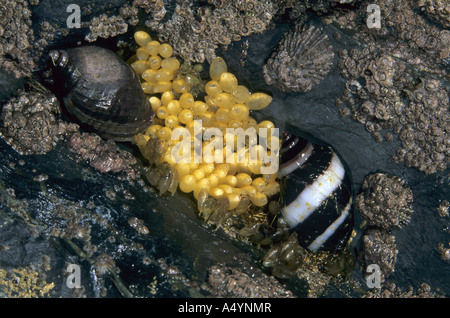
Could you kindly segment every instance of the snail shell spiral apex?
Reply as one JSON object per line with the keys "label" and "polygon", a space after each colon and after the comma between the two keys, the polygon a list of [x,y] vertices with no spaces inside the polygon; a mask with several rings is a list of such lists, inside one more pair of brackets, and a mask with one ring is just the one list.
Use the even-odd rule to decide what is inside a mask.
{"label": "snail shell spiral apex", "polygon": [[291,230],[297,232],[300,245],[312,251],[326,250],[337,251],[341,250],[346,246],[353,231],[353,208],[352,203],[353,197],[351,180],[342,161],[330,146],[316,144],[297,136],[284,132],[280,153],[281,157],[280,168],[280,175],[283,179],[282,204],[282,216],[285,222],[290,226]]}
{"label": "snail shell spiral apex", "polygon": [[49,54],[53,68],[54,83],[62,86],[61,91],[66,109],[72,115],[83,125],[96,132],[104,138],[120,141],[130,140],[133,136],[146,129],[151,123],[153,112],[149,102],[141,87],[138,76],[133,69],[117,56],[114,52],[107,49],[95,46],[83,46],[64,50],[53,50]]}

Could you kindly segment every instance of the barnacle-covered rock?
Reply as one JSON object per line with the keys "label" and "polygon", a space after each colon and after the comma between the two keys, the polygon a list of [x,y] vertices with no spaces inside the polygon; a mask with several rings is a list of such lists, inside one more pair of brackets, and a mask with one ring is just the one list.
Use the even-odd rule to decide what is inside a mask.
{"label": "barnacle-covered rock", "polygon": [[317,28],[311,25],[307,26],[297,24],[294,28],[286,33],[278,45],[278,48],[274,51],[264,67],[264,78],[269,85],[273,85],[282,91],[291,92],[306,92],[310,90],[320,82],[328,73],[333,63],[334,54],[330,43],[326,35]]}
{"label": "barnacle-covered rock", "polygon": [[0,3],[0,66],[17,78],[25,77],[29,77],[36,66],[36,62],[33,56],[33,44],[38,45],[38,43],[34,43],[35,37],[31,28],[31,12],[27,1],[11,0],[5,0]]}
{"label": "barnacle-covered rock", "polygon": [[210,286],[210,290],[213,297],[230,297],[263,298],[289,298],[293,297],[292,292],[286,289],[272,276],[268,276],[256,267],[250,265],[249,263],[239,259],[239,266],[228,266],[222,263],[214,265],[209,269],[209,275],[208,282]]}
{"label": "barnacle-covered rock", "polygon": [[216,48],[220,45],[226,46],[235,41],[239,41],[241,37],[263,32],[267,27],[271,20],[274,13],[273,4],[271,1],[254,0],[242,2],[243,1],[232,1],[210,1],[210,5],[201,6],[196,9],[194,4],[190,1],[177,1],[177,6],[171,19],[163,22],[151,18],[146,21],[147,26],[158,33],[158,36],[161,41],[170,43],[173,46],[175,54],[190,62],[203,62],[204,60],[211,61],[216,57],[215,52]]}
{"label": "barnacle-covered rock", "polygon": [[367,266],[374,264],[378,265],[380,269],[380,282],[384,282],[385,280],[394,270],[398,252],[395,241],[395,236],[383,230],[375,229],[367,229],[362,238],[362,252],[361,257],[365,273]]}
{"label": "barnacle-covered rock", "polygon": [[370,225],[379,226],[386,229],[394,227],[402,227],[409,223],[413,210],[412,206],[413,200],[412,191],[404,180],[399,177],[383,173],[376,173],[365,178],[363,182],[361,191],[355,200],[357,208]]}
{"label": "barnacle-covered rock", "polygon": [[112,51],[96,46],[84,46],[63,50],[54,50],[49,53],[53,67],[55,83],[59,83],[63,86],[57,91],[63,95],[65,107],[81,124],[87,126],[103,137],[116,140],[128,140],[148,127],[153,117],[151,106],[142,89],[138,77],[131,67],[124,62]]}
{"label": "barnacle-covered rock", "polygon": [[46,90],[44,91],[39,91],[21,92],[18,97],[11,98],[2,108],[1,137],[18,152],[22,154],[44,154],[51,150],[56,144],[58,140],[64,139],[66,135],[78,130],[77,124],[68,124],[62,121],[58,118],[59,108],[59,103],[55,95]]}
{"label": "barnacle-covered rock", "polygon": [[450,28],[450,2],[443,0],[419,0],[421,1],[413,2],[415,6],[426,13],[428,17],[436,21],[446,28]]}

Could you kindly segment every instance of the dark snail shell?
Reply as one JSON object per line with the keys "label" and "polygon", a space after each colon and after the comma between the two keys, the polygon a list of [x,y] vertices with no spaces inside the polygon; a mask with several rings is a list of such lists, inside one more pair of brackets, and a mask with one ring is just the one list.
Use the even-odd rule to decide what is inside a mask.
{"label": "dark snail shell", "polygon": [[64,50],[54,50],[50,52],[51,63],[53,64],[53,75],[55,83],[62,85],[61,91],[66,109],[71,114],[82,124],[92,129],[104,138],[116,140],[128,140],[150,125],[153,115],[150,104],[142,90],[138,77],[134,70],[122,60],[113,52],[107,49],[95,46],[83,46]]}
{"label": "dark snail shell", "polygon": [[342,161],[330,146],[317,144],[286,132],[283,136],[280,152],[280,175],[283,179],[282,204],[282,216],[285,222],[290,226],[291,230],[297,232],[300,245],[312,251],[328,250],[333,251],[340,251],[345,247],[351,235],[353,228],[353,208],[352,203],[353,197],[351,180]]}

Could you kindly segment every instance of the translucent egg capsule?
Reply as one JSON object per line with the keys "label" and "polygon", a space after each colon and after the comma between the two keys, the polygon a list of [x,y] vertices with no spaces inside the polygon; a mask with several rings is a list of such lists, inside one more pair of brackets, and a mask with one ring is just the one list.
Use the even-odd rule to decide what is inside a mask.
{"label": "translucent egg capsule", "polygon": [[170,91],[165,91],[161,96],[161,101],[162,105],[167,106],[169,103],[170,102],[175,99],[175,98],[174,94]]}
{"label": "translucent egg capsule", "polygon": [[162,126],[160,125],[152,125],[148,127],[145,132],[145,135],[150,136],[156,136],[158,130],[162,128]]}
{"label": "translucent egg capsule", "polygon": [[199,181],[198,181],[194,187],[194,196],[197,200],[199,195],[202,190],[206,190],[209,194],[211,187],[210,181],[208,178],[204,178]]}
{"label": "translucent egg capsule", "polygon": [[147,51],[148,51],[151,56],[156,56],[158,54],[160,45],[161,45],[159,41],[153,41],[155,40],[148,42],[146,46],[145,47]]}
{"label": "translucent egg capsule", "polygon": [[174,92],[177,93],[181,94],[189,91],[189,88],[186,83],[184,79],[175,79],[174,81],[173,79],[172,85]]}
{"label": "translucent egg capsule", "polygon": [[222,89],[218,81],[214,80],[210,80],[212,81],[207,82],[205,86],[205,91],[208,95],[212,97],[216,97],[218,94],[222,92]]}
{"label": "translucent egg capsule", "polygon": [[148,59],[150,55],[150,54],[145,48],[141,47],[139,48],[138,48],[136,52],[136,56],[138,60],[144,60],[144,61]]}
{"label": "translucent egg capsule", "polygon": [[150,67],[148,61],[138,60],[131,64],[131,66],[136,72],[139,76],[141,74]]}
{"label": "translucent egg capsule", "polygon": [[272,97],[269,95],[261,92],[257,92],[250,95],[246,103],[249,106],[250,110],[260,110],[268,106],[272,101]]}
{"label": "translucent egg capsule", "polygon": [[219,199],[225,196],[225,193],[223,189],[216,187],[212,189],[209,194],[213,197],[217,199]]}
{"label": "translucent egg capsule", "polygon": [[171,58],[166,58],[162,60],[161,65],[162,68],[170,72],[174,72],[178,70],[180,67],[180,63],[177,58],[173,57],[169,57]]}
{"label": "translucent egg capsule", "polygon": [[178,114],[181,108],[180,106],[180,102],[177,100],[173,100],[169,102],[167,106],[167,110],[169,114],[173,114],[174,115]]}
{"label": "translucent egg capsule", "polygon": [[164,58],[168,58],[172,56],[173,52],[173,49],[169,44],[165,43],[164,43],[159,46],[158,51],[159,55],[160,55]]}
{"label": "translucent egg capsule", "polygon": [[248,186],[252,184],[252,179],[250,175],[246,173],[240,173],[236,175],[237,182],[236,186],[239,187],[243,187]]}
{"label": "translucent egg capsule", "polygon": [[223,93],[219,93],[215,98],[215,101],[217,105],[218,106],[226,109],[230,109],[231,108],[233,104],[233,100],[230,94],[225,92],[221,92]]}
{"label": "translucent egg capsule", "polygon": [[144,47],[151,41],[151,37],[150,36],[147,32],[143,31],[137,31],[136,33],[135,31],[134,37],[137,44],[143,47]]}
{"label": "translucent egg capsule", "polygon": [[241,196],[235,193],[230,193],[232,194],[227,194],[226,196],[228,200],[229,204],[228,210],[233,210],[237,208],[241,200]]}
{"label": "translucent egg capsule", "polygon": [[167,140],[166,141],[171,139],[172,131],[169,127],[162,127],[162,128],[158,130],[157,134],[158,138],[159,138],[163,140]]}
{"label": "translucent egg capsule", "polygon": [[208,111],[208,105],[205,103],[201,101],[195,101],[192,109],[194,116],[198,116]]}
{"label": "translucent egg capsule", "polygon": [[150,104],[154,113],[156,113],[159,108],[160,106],[161,108],[161,101],[158,97],[154,96],[153,96],[149,98],[149,100]]}
{"label": "translucent egg capsule", "polygon": [[161,57],[157,56],[151,56],[147,61],[149,65],[152,69],[157,70],[161,67],[161,63],[162,61]]}
{"label": "translucent egg capsule", "polygon": [[230,111],[230,115],[233,119],[240,120],[240,121],[247,120],[249,115],[249,108],[247,105],[243,104],[235,104],[231,107]]}
{"label": "translucent egg capsule", "polygon": [[164,69],[160,69],[156,71],[154,77],[156,81],[160,81],[164,82],[167,81],[171,81],[174,77],[174,73],[168,71]]}
{"label": "translucent egg capsule", "polygon": [[253,204],[258,207],[262,207],[266,205],[268,203],[268,199],[266,195],[265,194],[261,192],[257,192],[252,198],[250,195],[250,199]]}
{"label": "translucent egg capsule", "polygon": [[156,73],[158,73],[153,69],[146,69],[141,75],[144,80],[151,83],[156,83],[158,81],[156,77]]}
{"label": "translucent egg capsule", "polygon": [[[217,110],[216,115],[216,120],[222,123],[228,123],[231,118],[230,113],[231,112],[227,109],[221,108]],[[226,126],[225,127],[226,129]]]}
{"label": "translucent egg capsule", "polygon": [[163,93],[163,92],[171,90],[172,84],[170,81],[158,81],[158,82],[154,84],[154,93]]}
{"label": "translucent egg capsule", "polygon": [[210,68],[210,78],[217,81],[220,79],[220,75],[225,72],[227,72],[227,65],[224,59],[220,57],[216,57],[211,63]]}
{"label": "translucent egg capsule", "polygon": [[178,117],[180,122],[184,124],[188,124],[189,122],[193,121],[194,117],[193,112],[189,109],[183,109],[179,112]]}
{"label": "translucent egg capsule", "polygon": [[141,87],[145,94],[151,94],[155,93],[155,88],[153,84],[149,82],[143,82],[145,83],[141,83]]}
{"label": "translucent egg capsule", "polygon": [[237,89],[238,86],[238,82],[236,76],[231,73],[227,72],[223,72],[220,76],[219,83],[221,88],[226,92],[230,93]]}
{"label": "translucent egg capsule", "polygon": [[185,193],[189,193],[193,191],[196,185],[197,181],[195,177],[192,175],[190,174],[182,176],[179,183],[180,190]]}
{"label": "translucent egg capsule", "polygon": [[236,103],[246,103],[250,96],[250,93],[246,86],[238,85],[231,93],[231,95],[233,99]]}
{"label": "translucent egg capsule", "polygon": [[165,126],[170,128],[172,129],[179,125],[178,117],[175,115],[170,115],[166,117],[165,122]]}
{"label": "translucent egg capsule", "polygon": [[186,92],[181,95],[179,99],[180,105],[183,108],[192,108],[194,105],[194,98],[192,94]]}

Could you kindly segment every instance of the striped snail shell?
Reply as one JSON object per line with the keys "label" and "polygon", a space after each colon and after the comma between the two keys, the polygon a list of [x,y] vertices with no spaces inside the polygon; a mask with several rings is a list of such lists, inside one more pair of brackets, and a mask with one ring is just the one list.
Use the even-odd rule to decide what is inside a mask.
{"label": "striped snail shell", "polygon": [[130,140],[133,136],[147,128],[151,122],[153,114],[150,104],[142,90],[138,77],[134,70],[121,59],[112,51],[96,46],[82,46],[65,50],[53,50],[49,53],[53,69],[53,77],[56,84],[62,86],[57,92],[62,94],[66,109],[72,115],[83,125],[96,132],[102,137],[119,141]]}
{"label": "striped snail shell", "polygon": [[328,250],[333,251],[340,251],[345,247],[351,235],[353,228],[353,208],[352,203],[353,197],[351,180],[342,161],[330,146],[317,144],[284,131],[280,152],[280,175],[283,180],[282,203],[282,216],[292,231],[297,232],[300,245],[312,251]]}

